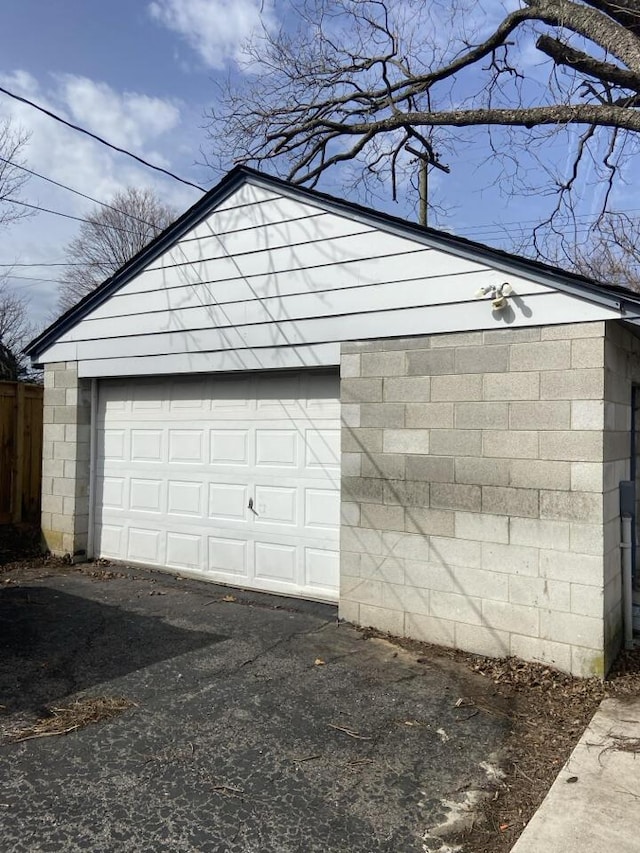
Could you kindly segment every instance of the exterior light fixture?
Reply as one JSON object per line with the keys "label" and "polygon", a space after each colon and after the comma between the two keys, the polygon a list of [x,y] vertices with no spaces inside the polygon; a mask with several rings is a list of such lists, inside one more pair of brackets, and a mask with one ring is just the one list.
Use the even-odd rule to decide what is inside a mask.
{"label": "exterior light fixture", "polygon": [[507,281],[500,285],[489,285],[479,288],[474,294],[476,298],[482,298],[487,297],[491,298],[493,311],[498,312],[502,311],[507,305],[507,298],[514,293],[513,288]]}

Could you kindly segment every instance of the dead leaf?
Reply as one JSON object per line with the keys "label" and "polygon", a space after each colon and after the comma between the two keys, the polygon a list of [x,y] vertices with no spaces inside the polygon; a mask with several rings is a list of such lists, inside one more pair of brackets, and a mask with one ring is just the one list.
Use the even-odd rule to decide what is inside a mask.
{"label": "dead leaf", "polygon": [[314,662],[314,665],[317,666],[321,666],[325,665],[326,662],[322,659],[320,658],[316,658]]}
{"label": "dead leaf", "polygon": [[223,602],[231,603],[236,602],[237,599],[232,595],[229,595],[231,594],[223,596],[220,600]]}

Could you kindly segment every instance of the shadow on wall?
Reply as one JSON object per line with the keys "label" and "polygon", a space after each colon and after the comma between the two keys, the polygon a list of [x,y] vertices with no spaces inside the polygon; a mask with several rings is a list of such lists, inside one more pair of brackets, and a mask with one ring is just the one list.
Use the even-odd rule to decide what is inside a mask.
{"label": "shadow on wall", "polygon": [[189,631],[170,625],[158,618],[146,616],[45,587],[19,587],[0,589],[0,703],[5,706],[4,713],[38,708],[73,693],[147,667],[162,661],[228,639],[223,636],[209,633]]}

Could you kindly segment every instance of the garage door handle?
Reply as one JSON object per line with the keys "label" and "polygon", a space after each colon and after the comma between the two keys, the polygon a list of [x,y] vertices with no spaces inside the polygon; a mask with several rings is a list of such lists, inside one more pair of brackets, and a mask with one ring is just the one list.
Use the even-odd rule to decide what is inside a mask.
{"label": "garage door handle", "polygon": [[249,498],[248,507],[249,510],[254,513],[254,515],[258,516],[258,512],[254,509],[254,505],[253,498]]}

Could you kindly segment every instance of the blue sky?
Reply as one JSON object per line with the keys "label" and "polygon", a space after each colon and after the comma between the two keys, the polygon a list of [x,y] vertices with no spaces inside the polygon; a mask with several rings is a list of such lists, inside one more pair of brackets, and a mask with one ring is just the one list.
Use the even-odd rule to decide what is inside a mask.
{"label": "blue sky", "polygon": [[[214,103],[216,78],[236,70],[235,60],[241,43],[258,21],[259,7],[268,16],[285,16],[287,3],[250,0],[111,0],[107,3],[84,0],[25,0],[4,4],[0,52],[0,85],[27,97],[118,144],[207,188],[222,176],[203,165],[201,149],[207,146],[204,111]],[[35,111],[0,94],[0,117],[9,115],[31,135],[24,155],[28,167],[104,201],[128,185],[149,186],[180,212],[200,197],[196,191],[163,177],[59,125]],[[448,214],[436,224],[489,243],[500,239],[496,223],[516,223],[536,217],[541,210],[539,200],[501,198],[486,147],[471,146],[462,150],[451,176],[434,175],[433,191]],[[0,234],[0,263],[55,263],[64,260],[64,247],[77,233],[77,224],[42,213]],[[42,323],[55,307],[56,283],[27,280],[26,276],[56,279],[57,267],[14,268],[12,286],[31,296],[34,320]],[[34,178],[26,186],[25,200],[78,216],[86,215],[92,204]],[[328,174],[318,187],[337,196],[341,191],[339,172]],[[398,215],[411,216],[411,206],[386,199],[376,205]]]}

